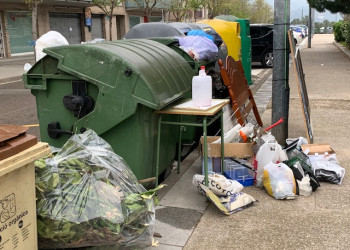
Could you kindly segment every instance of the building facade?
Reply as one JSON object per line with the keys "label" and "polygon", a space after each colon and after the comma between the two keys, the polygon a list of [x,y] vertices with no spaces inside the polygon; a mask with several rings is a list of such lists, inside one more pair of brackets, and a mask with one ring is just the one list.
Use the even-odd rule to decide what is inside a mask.
{"label": "building facade", "polygon": [[[72,0],[66,1],[45,0],[38,5],[37,14],[37,38],[51,30],[59,31],[67,40],[71,44],[76,44],[98,38],[103,38],[110,41],[109,21],[101,9],[93,5],[91,0]],[[0,0],[0,57],[9,57],[26,53],[33,53],[32,24],[32,13],[26,4],[21,0]],[[112,40],[121,39],[129,29],[129,18],[124,5],[120,5],[114,11],[112,21]],[[86,22],[86,12],[91,13],[90,19],[90,23]]]}
{"label": "building facade", "polygon": [[[135,3],[127,0],[115,9],[112,18],[112,37],[110,39],[109,24],[109,19],[100,8],[93,5],[92,0],[44,0],[38,5],[37,12],[37,38],[51,30],[57,31],[63,35],[70,44],[78,44],[85,41],[90,41],[96,38],[103,38],[107,40],[114,40],[122,39],[123,37],[132,26],[144,21],[144,13]],[[32,32],[32,12],[22,0],[0,0],[0,58],[9,57],[26,53],[33,53],[34,49],[34,44]],[[175,21],[173,15],[167,10],[166,6],[163,2],[156,5],[151,14],[150,22],[164,21],[166,22]],[[196,13],[197,20],[207,17],[207,12],[203,9]],[[187,16],[185,22],[194,22],[193,12]],[[88,16],[89,20],[85,20],[88,12]]]}

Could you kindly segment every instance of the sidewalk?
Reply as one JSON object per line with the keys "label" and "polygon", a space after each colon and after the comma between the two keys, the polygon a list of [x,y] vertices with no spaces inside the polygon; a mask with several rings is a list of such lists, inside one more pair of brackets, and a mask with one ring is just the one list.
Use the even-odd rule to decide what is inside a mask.
{"label": "sidewalk", "polygon": [[[156,220],[156,232],[161,234],[163,238],[156,238],[160,243],[159,250],[166,249],[302,249],[348,249],[350,242],[348,235],[348,226],[350,222],[350,184],[346,175],[341,186],[322,182],[320,188],[309,197],[299,197],[295,200],[276,200],[268,195],[266,191],[251,187],[244,188],[244,191],[259,200],[254,206],[230,216],[223,215],[213,205],[208,203],[204,197],[197,193],[196,188],[191,184],[193,175],[201,172],[201,164],[197,152],[193,152],[185,161],[194,162],[191,166],[183,175],[169,191],[163,196],[157,209]],[[342,167],[349,169],[350,147],[347,139],[350,133],[346,126],[350,121],[348,113],[350,106],[350,86],[348,82],[350,75],[350,59],[333,44],[333,35],[315,35],[312,41],[312,48],[308,49],[306,44],[301,52],[302,60],[310,103],[314,137],[315,143],[329,143],[335,151]],[[289,137],[306,137],[299,96],[297,90],[297,81],[293,67],[290,67],[290,91]],[[255,95],[258,106],[267,108],[262,115],[264,124],[269,125],[271,121],[271,107],[267,106],[260,100],[261,96],[271,90],[270,81],[266,81]]]}
{"label": "sidewalk", "polygon": [[22,75],[24,74],[24,67],[25,63],[30,63],[32,66],[35,62],[34,55],[27,55],[23,56],[16,56],[9,58],[4,59],[0,59],[0,85],[8,82],[17,81],[21,79],[22,79]]}

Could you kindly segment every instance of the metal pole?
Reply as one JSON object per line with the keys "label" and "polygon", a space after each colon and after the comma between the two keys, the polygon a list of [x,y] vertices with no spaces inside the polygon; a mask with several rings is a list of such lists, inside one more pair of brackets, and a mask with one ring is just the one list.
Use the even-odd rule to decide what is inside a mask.
{"label": "metal pole", "polygon": [[289,104],[289,46],[287,32],[290,27],[290,0],[274,0],[274,23],[273,46],[274,63],[273,72],[272,97],[272,124],[277,122],[280,118],[284,118],[284,123],[272,129],[272,133],[280,144],[285,145],[285,141],[288,137],[288,126]]}
{"label": "metal pole", "polygon": [[159,167],[160,161],[160,142],[161,130],[162,114],[160,114],[158,120],[158,129],[157,140],[156,157],[156,187],[158,186],[159,182]]}
{"label": "metal pole", "polygon": [[209,187],[208,186],[208,156],[207,133],[207,116],[204,116],[203,119],[203,134],[204,152],[204,163],[205,179],[204,177],[205,182],[205,186]]}
{"label": "metal pole", "polygon": [[309,18],[308,33],[308,48],[311,48],[311,41],[312,33],[311,31],[313,26],[312,25],[312,9],[310,5],[309,6]]}

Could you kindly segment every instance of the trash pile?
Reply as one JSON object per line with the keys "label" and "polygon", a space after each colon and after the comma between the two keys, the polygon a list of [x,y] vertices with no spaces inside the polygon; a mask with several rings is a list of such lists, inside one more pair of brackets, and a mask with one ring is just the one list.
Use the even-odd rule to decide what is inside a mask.
{"label": "trash pile", "polygon": [[[253,204],[256,200],[249,195],[241,192],[244,186],[250,186],[254,185],[259,188],[266,190],[268,194],[276,199],[295,199],[298,195],[305,196],[309,196],[320,187],[320,182],[329,182],[335,184],[341,185],[343,179],[345,174],[345,169],[340,166],[333,149],[327,144],[308,144],[308,140],[302,137],[286,140],[286,146],[284,148],[278,143],[273,135],[265,129],[262,133],[258,125],[248,123],[243,126],[238,124],[224,134],[225,151],[225,155],[223,168],[221,168],[221,156],[219,152],[221,147],[221,138],[213,137],[215,138],[208,137],[208,186],[204,185],[204,175],[199,175],[193,176],[193,183],[202,194],[206,194],[208,197],[223,213],[228,215],[241,210]],[[202,172],[204,173],[204,160],[202,156]]]}
{"label": "trash pile", "polygon": [[155,204],[153,196],[156,190],[146,191],[122,158],[114,153],[110,145],[91,130],[87,130],[85,133],[72,136],[56,154],[35,162],[38,235],[39,247],[48,249],[63,248],[72,248],[88,246],[121,245],[151,245],[153,237],[155,219],[154,210]]}

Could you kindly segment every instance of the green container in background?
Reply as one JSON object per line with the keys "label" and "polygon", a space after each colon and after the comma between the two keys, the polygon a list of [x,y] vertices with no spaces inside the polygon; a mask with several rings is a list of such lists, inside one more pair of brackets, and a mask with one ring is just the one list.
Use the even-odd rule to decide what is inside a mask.
{"label": "green container in background", "polygon": [[221,16],[216,16],[215,19],[219,19],[232,22],[238,22],[240,25],[241,46],[242,60],[242,64],[244,71],[248,84],[249,85],[253,84],[252,83],[251,72],[251,44],[250,27],[250,23],[249,19],[241,19],[236,17],[232,15],[219,15]]}
{"label": "green container in background", "polygon": [[[36,98],[37,110],[39,120],[41,140],[47,142],[52,146],[61,147],[69,137],[69,132],[79,133],[87,129],[92,129],[109,143],[117,154],[124,158],[139,180],[155,176],[155,168],[158,116],[154,111],[159,110],[176,101],[183,98],[191,91],[191,82],[194,72],[190,65],[174,50],[158,42],[145,39],[132,39],[103,43],[52,47],[44,50],[47,55],[35,64],[24,77],[25,87],[29,89]],[[161,140],[160,173],[165,171],[174,159],[175,155],[179,129],[175,126],[163,126]],[[170,118],[177,120],[175,116]]]}
{"label": "green container in background", "polygon": [[241,42],[242,50],[242,64],[245,74],[248,84],[249,85],[253,84],[252,83],[251,74],[251,66],[252,68],[251,61],[251,44],[250,27],[250,23],[249,19],[237,19],[237,23],[238,21],[240,25],[240,32],[241,38],[242,44]]}

